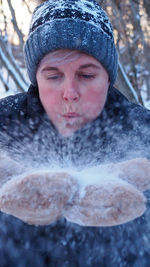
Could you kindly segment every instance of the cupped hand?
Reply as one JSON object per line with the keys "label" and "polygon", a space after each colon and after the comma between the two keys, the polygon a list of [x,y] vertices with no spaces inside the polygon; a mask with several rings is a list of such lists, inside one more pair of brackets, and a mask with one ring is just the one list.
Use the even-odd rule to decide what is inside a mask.
{"label": "cupped hand", "polygon": [[141,192],[133,186],[123,181],[115,179],[113,182],[101,183],[93,185],[89,185],[84,188],[84,192],[78,192],[75,196],[72,202],[67,205],[63,213],[67,220],[71,222],[76,223],[83,226],[112,226],[122,224],[132,220],[140,216],[144,213],[146,209],[145,205],[146,199],[142,192]]}
{"label": "cupped hand", "polygon": [[62,211],[67,202],[71,199],[72,195],[77,189],[78,186],[76,182],[69,174],[65,173],[56,173],[52,172],[40,173],[34,173],[25,175],[17,176],[6,183],[5,183],[0,191],[0,210],[8,214],[10,214],[30,224],[41,225],[45,225],[50,224],[54,222],[59,219],[62,215]]}

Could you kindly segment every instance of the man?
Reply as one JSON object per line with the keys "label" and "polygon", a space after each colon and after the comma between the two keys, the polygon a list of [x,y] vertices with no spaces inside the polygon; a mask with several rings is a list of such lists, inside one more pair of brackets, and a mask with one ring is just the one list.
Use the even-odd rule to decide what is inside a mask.
{"label": "man", "polygon": [[[87,206],[92,198],[86,200],[85,205],[79,202],[78,183],[66,174],[60,177],[50,177],[37,172],[29,176],[29,172],[25,173],[26,169],[30,170],[34,165],[34,170],[38,170],[38,167],[51,168],[60,167],[64,169],[69,168],[80,170],[95,166],[99,166],[103,163],[115,163],[129,159],[139,158],[133,168],[137,168],[141,161],[139,157],[149,157],[149,111],[139,106],[128,102],[126,98],[113,87],[117,73],[117,55],[111,25],[107,16],[96,1],[79,0],[46,1],[34,10],[29,35],[25,45],[25,58],[31,85],[28,92],[3,99],[0,104],[1,146],[9,156],[13,156],[19,176],[12,179],[11,174],[7,175],[10,181],[4,181],[0,194],[0,203],[2,210],[31,223],[35,217],[38,223],[42,225],[42,219],[37,211],[44,209],[45,199],[37,205],[42,196],[36,192],[40,186],[42,195],[49,194],[49,189],[58,182],[56,194],[47,195],[53,199],[54,204],[52,211],[56,208],[60,207],[54,215],[55,220],[49,221],[45,224],[56,223],[46,226],[30,226],[9,215],[1,214],[1,240],[6,244],[1,246],[1,266],[128,266],[149,266],[149,210],[141,217],[126,224],[112,227],[82,227],[79,225],[90,226],[99,225],[90,223],[91,218]],[[129,183],[120,188],[127,188],[124,192],[131,194],[124,194],[124,198],[115,198],[119,204],[129,203],[136,200],[139,206],[145,202],[142,191],[149,188],[149,183],[144,188],[138,187],[131,176],[133,186]],[[81,224],[77,219],[76,206],[82,207],[80,215]],[[101,213],[111,210],[109,204],[105,202]],[[17,207],[19,211],[14,210],[13,203],[21,203]],[[110,183],[103,185],[103,191],[110,187]],[[98,189],[92,187],[92,191],[87,191],[89,195]],[[62,218],[58,221],[61,212],[68,220]],[[117,209],[122,210],[128,209],[127,205]],[[110,197],[107,190],[104,200]],[[92,195],[95,202],[98,195]],[[133,194],[133,198],[128,200],[128,196]],[[143,214],[143,206],[138,215]],[[32,215],[31,222],[26,218]],[[110,225],[113,225],[111,216]],[[114,197],[115,187],[112,192]],[[87,216],[82,218],[83,213]],[[56,202],[60,196],[59,203]],[[3,207],[3,202],[7,208]]]}

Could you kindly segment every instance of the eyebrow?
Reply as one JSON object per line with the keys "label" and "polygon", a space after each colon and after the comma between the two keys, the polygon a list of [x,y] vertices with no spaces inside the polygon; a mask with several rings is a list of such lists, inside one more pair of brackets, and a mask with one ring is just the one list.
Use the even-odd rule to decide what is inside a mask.
{"label": "eyebrow", "polygon": [[96,65],[92,63],[89,63],[82,65],[78,68],[81,69],[92,67],[96,69],[100,69],[100,66]]}
{"label": "eyebrow", "polygon": [[53,67],[45,66],[46,67],[42,68],[41,72],[48,71],[58,71],[58,68],[57,67]]}

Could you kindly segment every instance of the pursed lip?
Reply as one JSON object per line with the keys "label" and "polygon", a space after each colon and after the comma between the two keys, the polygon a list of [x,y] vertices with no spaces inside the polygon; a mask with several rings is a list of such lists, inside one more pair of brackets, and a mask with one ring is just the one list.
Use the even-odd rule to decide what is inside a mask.
{"label": "pursed lip", "polygon": [[80,117],[80,114],[79,114],[75,112],[69,112],[62,115],[64,116],[62,117],[67,118],[76,118]]}

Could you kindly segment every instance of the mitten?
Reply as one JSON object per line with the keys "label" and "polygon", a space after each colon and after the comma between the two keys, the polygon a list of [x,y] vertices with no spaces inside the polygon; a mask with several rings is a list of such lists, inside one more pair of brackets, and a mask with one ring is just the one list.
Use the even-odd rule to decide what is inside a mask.
{"label": "mitten", "polygon": [[70,175],[66,173],[56,173],[50,172],[42,173],[38,172],[32,174],[17,176],[4,184],[0,191],[0,210],[8,214],[10,214],[30,224],[41,225],[45,225],[50,224],[56,221],[62,215],[62,211],[67,202],[71,199],[72,195],[77,189],[78,185],[74,179]]}
{"label": "mitten", "polygon": [[134,219],[142,215],[145,211],[145,205],[146,199],[142,193],[133,186],[124,181],[121,181],[121,179],[114,179],[109,181],[109,177],[106,177],[106,181],[101,181],[97,183],[85,186],[85,187],[80,189],[80,192],[76,193],[72,202],[67,204],[65,209],[63,212],[64,217],[69,221],[84,226],[112,226],[122,224]]}
{"label": "mitten", "polygon": [[115,172],[120,178],[135,186],[135,187],[141,191],[144,191],[150,188],[150,161],[145,158],[138,158],[134,159],[121,162],[117,164],[113,164],[109,166],[111,167],[109,168],[111,172]]}

